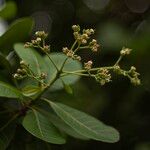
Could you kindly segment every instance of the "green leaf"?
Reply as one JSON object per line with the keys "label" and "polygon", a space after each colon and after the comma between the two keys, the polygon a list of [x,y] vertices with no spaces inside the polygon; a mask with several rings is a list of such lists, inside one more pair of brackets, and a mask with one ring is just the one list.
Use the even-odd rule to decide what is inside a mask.
{"label": "green leaf", "polygon": [[33,98],[36,97],[37,94],[41,91],[40,87],[29,85],[25,87],[22,89],[22,91],[23,95],[29,97]]}
{"label": "green leaf", "polygon": [[81,135],[74,130],[62,120],[57,116],[54,114],[50,112],[46,111],[43,109],[37,107],[36,109],[40,112],[44,114],[47,118],[49,118],[50,121],[58,128],[62,131],[71,136],[75,138],[81,139],[84,140],[89,140],[89,138],[85,137],[82,135]]}
{"label": "green leaf", "polygon": [[3,56],[0,52],[0,67],[3,67],[1,68],[6,69],[10,72],[11,72],[11,66],[9,62],[5,57],[6,56]]}
{"label": "green leaf", "polygon": [[86,114],[77,110],[62,104],[58,103],[54,103],[48,100],[46,100],[51,106],[56,113],[60,118],[77,132],[82,135],[91,139],[92,139],[104,142],[113,143],[118,141],[119,139],[119,135],[118,131],[111,127],[106,125],[93,117]]}
{"label": "green leaf", "polygon": [[72,90],[71,86],[64,83],[64,87],[65,91],[69,94],[73,94],[73,90]]}
{"label": "green leaf", "polygon": [[14,22],[9,28],[0,38],[0,48],[1,52],[7,55],[12,49],[14,44],[18,42],[22,42],[26,40],[29,36],[30,33],[32,29],[34,24],[33,19],[29,18],[21,18],[23,19],[19,19]]}
{"label": "green leaf", "polygon": [[7,20],[7,19],[11,19],[15,17],[17,12],[17,6],[15,2],[13,1],[9,1],[5,3],[4,6],[1,7],[3,7],[0,11],[0,17]]}
{"label": "green leaf", "polygon": [[25,129],[33,135],[38,138],[40,138],[40,139],[50,143],[57,144],[64,144],[65,142],[65,140],[60,134],[50,121],[44,116],[35,110],[33,108],[31,112],[30,110],[28,113],[25,117],[22,123]]}
{"label": "green leaf", "polygon": [[7,128],[0,132],[0,150],[6,150],[6,149],[9,145],[9,144],[11,141],[14,135],[15,131],[15,130],[14,126],[10,125],[7,127]]}
{"label": "green leaf", "polygon": [[29,48],[24,48],[24,45],[20,43],[18,43],[14,45],[14,47],[15,51],[20,58],[20,59],[24,60],[27,64],[29,64],[30,69],[37,75],[41,75],[42,72],[46,73],[47,71],[47,67],[45,63],[44,62],[43,58],[35,49]]}
{"label": "green leaf", "polygon": [[[81,63],[75,60],[69,59],[68,60],[65,65],[63,70],[66,71],[73,71],[82,69],[82,67]],[[62,53],[52,53],[50,54],[51,58],[57,66],[59,68],[61,67],[63,63],[67,56]],[[50,79],[55,77],[56,75],[57,70],[56,69],[53,64],[52,64],[48,58],[49,57],[45,57],[45,61],[46,61],[48,67],[50,68],[49,71],[48,75],[49,79],[50,81]],[[69,84],[74,84],[80,77],[76,75],[69,75],[62,77],[62,79],[64,82],[66,84],[71,85]],[[59,79],[52,85],[51,89],[53,90],[57,90],[65,88],[64,87],[62,82],[61,79]]]}
{"label": "green leaf", "polygon": [[14,87],[10,85],[5,83],[5,82],[0,81],[0,97],[15,98],[22,98],[22,96],[23,96],[19,90]]}

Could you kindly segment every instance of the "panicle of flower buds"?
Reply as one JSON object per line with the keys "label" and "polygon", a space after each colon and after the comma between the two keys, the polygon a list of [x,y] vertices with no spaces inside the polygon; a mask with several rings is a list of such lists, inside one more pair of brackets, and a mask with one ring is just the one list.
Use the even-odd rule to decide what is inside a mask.
{"label": "panicle of flower buds", "polygon": [[96,81],[100,83],[101,85],[105,85],[103,84],[107,83],[111,81],[111,74],[108,73],[110,72],[106,69],[101,68],[101,70],[100,68],[95,76]]}
{"label": "panicle of flower buds", "polygon": [[70,50],[66,47],[65,46],[62,50],[63,52],[66,56],[71,58],[75,60],[81,61],[81,57],[77,55],[71,50]]}
{"label": "panicle of flower buds", "polygon": [[46,73],[42,72],[40,76],[40,79],[46,79],[47,75]]}
{"label": "panicle of flower buds", "polygon": [[14,75],[13,73],[13,78],[19,80],[23,79],[23,76],[19,74],[15,73]]}
{"label": "panicle of flower buds", "polygon": [[81,57],[77,55],[74,55],[73,59],[76,60],[81,61]]}
{"label": "panicle of flower buds", "polygon": [[118,74],[121,74],[122,73],[121,69],[119,65],[115,65],[113,69],[114,72]]}
{"label": "panicle of flower buds", "polygon": [[24,45],[25,48],[28,48],[33,46],[33,44],[29,42],[26,42]]}
{"label": "panicle of flower buds", "polygon": [[80,26],[78,25],[73,25],[72,28],[74,32],[80,32]]}
{"label": "panicle of flower buds", "polygon": [[92,60],[89,61],[85,63],[84,62],[84,67],[86,70],[90,70],[91,69],[93,64]]}
{"label": "panicle of flower buds", "polygon": [[50,45],[44,45],[42,49],[44,52],[49,53],[50,51]]}
{"label": "panicle of flower buds", "polygon": [[24,61],[22,59],[20,62],[20,66],[23,68],[29,65]]}
{"label": "panicle of flower buds", "polygon": [[97,40],[93,39],[89,44],[90,47],[93,52],[97,52],[99,47],[101,46],[97,43]]}
{"label": "panicle of flower buds", "polygon": [[140,85],[141,83],[140,79],[137,77],[140,75],[137,71],[136,73],[136,68],[133,66],[132,65],[129,71],[129,73],[131,76],[130,80],[132,84],[136,85]]}
{"label": "panicle of flower buds", "polygon": [[125,55],[129,55],[131,53],[132,49],[126,48],[124,46],[120,52],[120,55],[124,56]]}
{"label": "panicle of flower buds", "polygon": [[17,69],[16,73],[14,74],[13,75],[14,78],[20,80],[18,79],[22,79],[27,76],[27,68],[28,66],[26,62],[22,60],[21,62],[20,60],[20,67],[22,68]]}
{"label": "panicle of flower buds", "polygon": [[36,33],[35,31],[35,35],[37,38],[46,39],[48,35],[48,34],[43,31],[37,31]]}
{"label": "panicle of flower buds", "polygon": [[92,29],[85,29],[84,28],[83,33],[89,35],[87,36],[92,36],[90,35],[94,34],[95,31]]}
{"label": "panicle of flower buds", "polygon": [[79,43],[84,45],[88,43],[88,40],[93,33],[94,35],[94,30],[92,29],[85,29],[81,32],[83,33],[80,33],[80,26],[78,25],[73,25],[72,28],[74,32],[74,34],[73,32],[74,37],[78,42]]}

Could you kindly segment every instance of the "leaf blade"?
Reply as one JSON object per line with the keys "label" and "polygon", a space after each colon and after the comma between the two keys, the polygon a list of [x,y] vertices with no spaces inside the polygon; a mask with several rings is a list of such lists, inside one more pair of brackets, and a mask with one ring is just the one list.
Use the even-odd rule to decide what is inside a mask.
{"label": "leaf blade", "polygon": [[46,100],[50,105],[52,108],[60,118],[77,132],[82,135],[89,138],[100,141],[111,143],[117,142],[119,139],[119,134],[117,130],[109,126],[108,126],[94,118],[84,113],[69,107],[69,106],[64,105],[59,103],[54,103],[47,100]]}
{"label": "leaf blade", "polygon": [[75,138],[77,138],[83,140],[89,140],[89,138],[85,137],[82,135],[81,135],[74,130],[62,120],[60,119],[62,118],[60,118],[51,112],[49,111],[44,111],[46,110],[39,108],[41,107],[34,107],[34,108],[43,114],[48,118],[49,118],[50,121],[59,129],[69,135]]}
{"label": "leaf blade", "polygon": [[19,90],[10,85],[5,83],[5,82],[0,81],[0,97],[15,98],[22,98],[23,95],[22,94]]}
{"label": "leaf blade", "polygon": [[[56,129],[51,122],[49,122],[47,118],[46,118],[41,114],[35,110],[33,108],[25,117],[22,123],[23,127],[30,133],[36,137],[47,142],[55,144],[64,144],[65,142],[65,140],[59,133]],[[32,120],[32,125],[31,123]]]}
{"label": "leaf blade", "polygon": [[[64,83],[69,85],[73,84],[81,78],[79,76],[75,75],[71,74],[73,75],[69,75],[62,77],[60,78],[62,79],[57,79],[55,83],[51,86],[51,90],[53,91],[63,89],[64,87],[63,83],[62,82],[63,79]],[[76,60],[72,60],[70,57],[65,64],[63,70],[64,71],[73,71],[82,69],[82,66],[80,62]],[[54,53],[56,52],[52,53],[51,54],[50,56],[53,61],[57,66],[60,69],[63,63],[67,57],[67,56],[62,53]],[[54,66],[50,61],[48,58],[49,57],[44,57],[44,59],[49,69],[48,75],[50,78],[48,79],[49,81],[51,77],[54,77],[55,77],[57,72],[56,68]]]}
{"label": "leaf blade", "polygon": [[[2,52],[3,53],[7,55],[12,49],[14,44],[18,42],[22,42],[28,38],[31,31],[34,25],[33,19],[29,18],[22,18],[15,21],[15,22],[11,24],[9,28],[0,38],[0,49]],[[8,43],[9,41],[9,45]]]}

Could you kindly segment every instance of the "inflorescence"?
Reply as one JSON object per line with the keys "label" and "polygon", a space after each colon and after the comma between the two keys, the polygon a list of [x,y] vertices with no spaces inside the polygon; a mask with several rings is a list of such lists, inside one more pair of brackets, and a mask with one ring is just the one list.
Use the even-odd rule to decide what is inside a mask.
{"label": "inflorescence", "polygon": [[[139,73],[135,71],[137,70],[136,69],[133,65],[129,70],[125,70],[121,68],[120,64],[119,64],[123,57],[130,54],[132,50],[128,48],[123,47],[121,51],[120,52],[120,56],[114,65],[110,66],[93,68],[93,62],[94,61],[90,60],[84,63],[84,66],[82,70],[77,70],[73,72],[68,72],[70,71],[64,72],[63,69],[64,65],[63,67],[62,65],[61,70],[59,70],[54,62],[52,62],[56,68],[60,75],[59,77],[68,75],[69,74],[74,74],[82,76],[91,77],[95,79],[100,85],[104,85],[106,83],[110,82],[112,77],[111,73],[113,72],[119,75],[122,75],[130,79],[131,83],[135,85],[140,85]],[[96,32],[92,29],[85,29],[81,31],[80,26],[78,25],[73,25],[72,28],[75,41],[72,46],[71,48],[67,47],[62,48],[62,52],[67,56],[67,58],[63,63],[65,66],[65,62],[70,58],[74,59],[75,60],[81,61],[82,57],[78,55],[78,52],[83,50],[84,49],[89,49],[93,52],[97,52],[100,47],[100,46],[95,39],[91,39],[91,36]],[[35,40],[31,40],[31,42],[27,42],[24,46],[27,48],[29,47],[33,47],[39,49],[47,55],[51,62],[50,50],[50,46],[45,44],[45,39],[47,38],[48,34],[47,34],[43,31],[39,31],[35,33]],[[40,82],[42,84],[44,84],[44,80],[46,77],[46,73],[42,73],[40,76],[36,76],[29,68],[29,67],[25,62],[21,61],[20,66],[22,67],[16,71],[18,72],[14,74],[14,78],[19,79],[21,79],[28,76],[33,78]]]}
{"label": "inflorescence", "polygon": [[13,73],[13,77],[18,80],[21,80],[27,77],[29,77],[33,79],[38,81],[42,87],[46,86],[46,83],[44,83],[45,78],[46,80],[47,74],[45,73],[41,73],[40,75],[36,75],[30,68],[28,64],[24,61],[22,61],[24,60],[20,61],[20,69],[19,67],[14,75]]}

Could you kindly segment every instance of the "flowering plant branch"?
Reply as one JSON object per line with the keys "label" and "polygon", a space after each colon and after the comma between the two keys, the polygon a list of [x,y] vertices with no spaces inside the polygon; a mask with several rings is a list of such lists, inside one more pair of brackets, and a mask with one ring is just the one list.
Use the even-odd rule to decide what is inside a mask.
{"label": "flowering plant branch", "polygon": [[[49,60],[52,62],[56,69],[58,73],[58,74],[57,78],[71,74],[81,76],[94,78],[96,81],[102,85],[111,81],[111,72],[113,72],[119,75],[122,75],[126,77],[130,80],[132,84],[136,85],[140,85],[140,79],[138,78],[139,74],[140,73],[136,72],[136,68],[133,66],[128,70],[121,69],[120,62],[124,56],[128,55],[131,53],[131,49],[123,47],[121,51],[120,52],[120,56],[114,65],[110,66],[101,67],[93,68],[93,62],[94,61],[90,60],[89,61],[84,63],[84,68],[81,70],[76,70],[71,72],[69,71],[63,71],[63,68],[68,59],[69,58],[73,58],[71,59],[81,61],[81,57],[77,54],[78,52],[83,50],[84,49],[89,49],[93,52],[97,52],[100,46],[97,42],[97,40],[93,39],[91,41],[91,37],[94,33],[94,29],[84,29],[81,34],[81,30],[79,25],[73,25],[72,28],[74,32],[73,33],[75,41],[70,49],[68,47],[64,47],[62,50],[63,52],[67,57],[64,61],[60,69],[58,69],[56,64],[55,63],[51,58],[50,53],[50,46],[45,44],[45,40],[48,35],[43,31],[39,31],[35,33],[36,39],[26,43],[24,47],[33,47],[39,49],[48,56]],[[40,77],[34,76],[33,74],[26,65],[22,65],[23,61],[22,63],[21,61],[22,69],[18,69],[16,74],[14,74],[14,77],[18,79],[22,79],[23,77],[28,76],[33,78],[41,83],[45,86],[45,88],[50,86],[51,84],[48,85],[44,84],[44,78],[46,78],[46,73],[42,73]]]}
{"label": "flowering plant branch", "polygon": [[[120,52],[120,56],[114,64],[110,66],[98,67],[94,68],[92,59],[84,63],[82,68],[81,63],[82,58],[78,53],[83,50],[89,49],[93,52],[97,52],[101,46],[97,42],[97,40],[91,38],[95,31],[92,29],[87,29],[81,30],[79,25],[73,25],[72,27],[75,40],[71,47],[72,48],[66,47],[62,48],[63,55],[59,53],[53,54],[50,50],[50,45],[47,45],[45,41],[48,35],[43,31],[39,31],[35,33],[35,39],[30,42],[26,42],[24,46],[18,43],[14,47],[16,53],[20,58],[20,66],[14,74],[13,72],[13,82],[15,79],[15,83],[13,86],[7,83],[0,81],[0,96],[16,100],[16,103],[20,103],[16,107],[11,113],[11,117],[5,124],[0,127],[0,135],[3,135],[7,130],[8,127],[15,121],[23,126],[29,133],[38,138],[49,143],[58,144],[64,144],[66,140],[64,136],[63,137],[61,133],[70,135],[76,138],[87,140],[91,139],[100,141],[104,142],[113,143],[119,141],[119,132],[115,129],[103,123],[87,114],[75,109],[60,103],[54,102],[45,98],[44,93],[53,87],[58,80],[64,87],[68,93],[72,93],[71,89],[69,84],[73,83],[79,78],[72,78],[72,75],[79,77],[87,77],[95,79],[101,86],[107,83],[112,81],[112,73],[125,76],[130,80],[132,84],[136,85],[140,85],[139,73],[137,72],[135,67],[131,66],[129,70],[125,70],[120,66],[120,62],[124,56],[129,55],[131,51],[131,49],[123,47]],[[69,83],[66,84],[66,77],[71,77],[69,79]],[[11,111],[5,110],[1,113],[8,113]],[[38,51],[42,52],[45,56],[41,56]],[[0,142],[4,140],[3,137],[0,136]]]}

